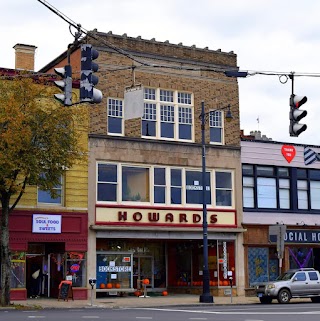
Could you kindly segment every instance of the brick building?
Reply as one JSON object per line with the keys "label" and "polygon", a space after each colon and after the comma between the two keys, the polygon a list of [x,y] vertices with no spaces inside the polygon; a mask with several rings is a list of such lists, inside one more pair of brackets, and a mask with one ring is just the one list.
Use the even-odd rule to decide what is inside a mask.
{"label": "brick building", "polygon": [[[99,51],[99,83],[97,87],[103,92],[103,100],[100,104],[88,106],[90,113],[89,146],[89,187],[88,191],[89,227],[88,277],[97,276],[97,295],[132,291],[141,287],[141,279],[150,279],[150,290],[192,293],[201,293],[203,265],[202,192],[203,184],[201,174],[202,159],[201,130],[201,102],[204,101],[206,114],[213,109],[206,122],[205,138],[206,144],[206,195],[207,201],[210,284],[213,295],[224,295],[229,284],[228,280],[231,275],[235,282],[234,292],[240,294],[244,292],[244,276],[242,234],[241,162],[240,155],[239,100],[237,80],[226,77],[222,71],[237,69],[236,55],[232,52],[227,53],[220,50],[211,50],[144,39],[99,32],[95,30],[85,39]],[[143,86],[143,96],[139,106],[143,106],[143,117],[124,120],[125,109],[128,103],[124,98],[126,88],[139,84]],[[80,48],[73,48],[70,59],[75,77],[79,77],[80,65]],[[67,65],[66,51],[42,69],[41,72],[52,72],[54,67]],[[231,105],[233,119],[230,123],[225,122],[226,105]]]}

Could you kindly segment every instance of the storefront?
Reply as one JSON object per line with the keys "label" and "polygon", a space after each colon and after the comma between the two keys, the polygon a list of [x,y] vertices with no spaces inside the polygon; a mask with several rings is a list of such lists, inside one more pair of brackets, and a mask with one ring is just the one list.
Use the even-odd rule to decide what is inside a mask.
{"label": "storefront", "polygon": [[88,218],[87,213],[66,213],[48,212],[34,213],[26,211],[15,211],[10,217],[9,225],[10,235],[10,248],[12,252],[11,259],[12,268],[11,273],[11,300],[23,300],[29,297],[35,297],[39,296],[57,298],[59,285],[61,281],[65,279],[67,275],[71,275],[74,295],[75,299],[87,299],[87,239],[87,222]]}
{"label": "storefront", "polygon": [[[202,294],[203,256],[203,240],[201,216],[201,210],[195,209],[157,208],[140,207],[132,208],[120,206],[96,206],[96,223],[89,228],[96,236],[96,262],[97,296],[114,295],[125,292],[134,292],[143,289],[142,279],[149,279],[148,291],[159,292],[166,290],[177,293],[191,293]],[[211,291],[215,295],[224,295],[225,290],[230,291],[229,278],[233,277],[235,294],[237,290],[237,259],[242,259],[237,256],[237,238],[242,229],[238,229],[236,223],[236,214],[234,210],[209,210],[207,215],[210,219],[208,231],[208,253]]]}
{"label": "storefront", "polygon": [[[288,227],[284,236],[284,244],[285,244],[283,256],[282,268],[279,268],[279,261],[276,243],[271,241],[269,235],[269,226],[259,227],[247,226],[247,231],[245,237],[245,251],[247,260],[248,280],[247,287],[252,287],[259,282],[265,282],[275,280],[280,273],[289,269],[300,268],[313,268],[319,271],[320,267],[320,230],[314,227]],[[257,235],[253,239],[250,235]]]}

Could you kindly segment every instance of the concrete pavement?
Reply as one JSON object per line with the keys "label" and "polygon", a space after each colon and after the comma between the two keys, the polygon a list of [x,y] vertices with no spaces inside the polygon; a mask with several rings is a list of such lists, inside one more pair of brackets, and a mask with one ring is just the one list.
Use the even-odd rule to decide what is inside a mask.
{"label": "concrete pavement", "polygon": [[[34,299],[28,299],[25,301],[15,301],[11,303],[22,309],[43,309],[68,308],[72,309],[83,308],[120,308],[159,307],[188,306],[211,305],[211,304],[199,302],[199,295],[183,294],[170,294],[167,296],[163,296],[137,297],[133,296],[121,297],[114,297],[112,296],[104,298],[98,298],[91,301],[91,297],[87,300],[76,300],[72,301],[72,299],[67,301],[61,300],[44,298]],[[258,297],[252,297],[238,296],[232,297],[232,303],[229,295],[225,297],[214,297],[214,305],[229,305],[252,304],[260,304]],[[306,302],[311,303],[310,299],[292,299],[290,303]],[[277,300],[273,300],[273,303],[278,303]]]}
{"label": "concrete pavement", "polygon": [[[137,297],[133,296],[121,297],[117,297],[109,296],[111,297],[93,299],[91,303],[91,297],[87,300],[70,300],[66,301],[62,300],[42,298],[36,299],[28,299],[25,301],[17,301],[11,302],[15,305],[27,308],[105,308],[116,308],[139,307],[153,307],[176,306],[186,305],[189,306],[202,305],[207,303],[199,303],[199,295],[179,294],[170,294],[167,296],[163,296]],[[251,304],[260,303],[257,297],[248,297],[240,296],[232,297],[232,303],[230,296],[228,297],[214,297],[214,305],[239,304]]]}

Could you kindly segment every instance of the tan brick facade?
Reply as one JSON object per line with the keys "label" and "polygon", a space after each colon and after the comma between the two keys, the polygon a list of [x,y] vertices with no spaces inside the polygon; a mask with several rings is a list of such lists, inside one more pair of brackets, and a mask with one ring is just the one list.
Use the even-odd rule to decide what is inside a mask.
{"label": "tan brick facade", "polygon": [[[134,53],[137,60],[154,65],[168,65],[174,68],[178,65],[189,68],[195,69],[191,71],[145,66],[135,63],[135,84],[171,90],[182,90],[194,93],[195,122],[195,142],[201,142],[201,123],[198,119],[202,99],[205,103],[206,111],[230,104],[233,117],[233,122],[225,124],[225,145],[240,146],[239,129],[239,102],[238,85],[236,80],[225,77],[221,72],[200,71],[199,68],[206,69],[210,68],[220,70],[224,68],[236,69],[236,55],[232,53],[226,53],[204,49],[193,48],[165,43],[159,43],[134,38],[122,37],[111,35],[99,35],[107,42]],[[98,59],[99,67],[99,83],[97,87],[103,92],[104,98],[102,103],[91,107],[92,115],[91,132],[97,134],[107,134],[107,124],[106,105],[108,97],[123,98],[125,88],[132,85],[132,60],[117,53],[112,52],[99,44],[100,55]],[[130,120],[125,123],[125,135],[132,137],[141,137],[140,120]],[[154,54],[154,59],[149,58]],[[128,70],[122,70],[125,66]]]}
{"label": "tan brick facade", "polygon": [[[189,169],[200,172],[202,161],[201,134],[201,102],[205,101],[205,112],[230,105],[233,119],[230,123],[224,122],[224,145],[209,145],[208,121],[206,127],[206,165],[208,171],[223,170],[232,172],[232,205],[227,208],[218,208],[222,214],[235,213],[235,224],[231,228],[227,226],[210,226],[208,231],[210,239],[215,242],[226,239],[234,246],[234,269],[238,294],[244,293],[244,277],[242,233],[242,202],[240,148],[239,104],[238,81],[227,77],[221,71],[237,69],[236,55],[232,52],[228,53],[173,44],[110,34],[96,33],[99,39],[95,41],[90,36],[88,40],[100,53],[97,63],[99,64],[99,83],[96,87],[103,92],[103,100],[100,104],[88,105],[90,112],[89,149],[89,188],[88,192],[89,230],[88,273],[94,276],[97,270],[97,251],[105,250],[112,242],[122,241],[121,248],[128,248],[133,244],[144,244],[148,234],[158,247],[162,247],[165,243],[168,248],[165,259],[172,262],[169,258],[170,247],[174,248],[169,237],[165,237],[168,227],[151,223],[143,226],[136,222],[130,222],[135,226],[118,226],[118,222],[96,225],[96,209],[108,210],[110,203],[97,201],[97,162],[112,163],[120,167],[124,165],[150,169],[150,178],[154,167],[158,166],[166,169],[168,174],[170,168]],[[125,89],[133,84],[133,75],[136,84],[154,88],[192,93],[194,106],[193,121],[193,139],[189,142],[147,139],[141,137],[141,119],[126,120],[124,124],[124,136],[110,136],[107,131],[108,125],[107,104],[108,98],[124,98]],[[118,199],[112,203],[125,212],[126,208],[147,211],[167,211],[174,210],[182,212],[190,208],[202,212],[201,204],[179,204],[175,206],[168,197],[166,204],[158,204],[150,198],[148,202],[122,202]],[[171,232],[175,234],[176,241],[183,243],[186,238],[201,243],[202,233],[201,226],[190,228],[179,224],[174,226]],[[76,49],[71,56],[74,78],[79,77],[80,65],[80,50]],[[41,70],[52,72],[54,67],[63,66],[67,63],[67,58],[62,55],[52,64]],[[173,272],[167,268],[167,286],[174,290],[174,284],[169,282]],[[117,193],[121,193],[121,179],[119,178]],[[150,194],[153,190],[151,178],[150,183]],[[219,293],[223,293],[223,288],[219,288]],[[201,291],[201,288],[195,288],[194,291]],[[73,96],[75,102],[79,97]],[[217,255],[211,258],[216,261]],[[123,49],[126,54],[120,54]],[[197,277],[202,273],[197,271]],[[107,218],[109,214],[102,214]],[[221,270],[218,265],[217,272]],[[129,56],[134,57],[133,61]]]}

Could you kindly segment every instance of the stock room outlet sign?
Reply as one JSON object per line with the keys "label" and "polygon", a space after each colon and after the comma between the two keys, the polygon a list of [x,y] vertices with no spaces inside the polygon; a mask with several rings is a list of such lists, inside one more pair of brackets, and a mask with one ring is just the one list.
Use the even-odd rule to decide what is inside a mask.
{"label": "stock room outlet sign", "polygon": [[283,145],[281,150],[282,154],[289,164],[292,160],[293,160],[296,154],[296,150],[294,146],[290,145]]}
{"label": "stock room outlet sign", "polygon": [[37,214],[33,214],[32,228],[32,232],[35,233],[46,233],[50,234],[53,233],[60,234],[61,232],[61,215],[57,215]]}

